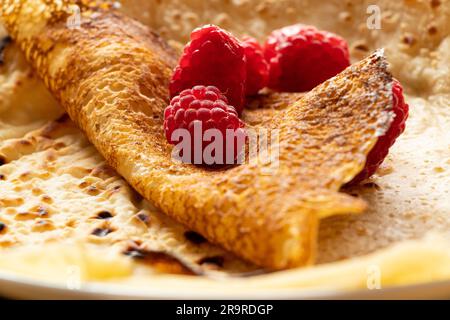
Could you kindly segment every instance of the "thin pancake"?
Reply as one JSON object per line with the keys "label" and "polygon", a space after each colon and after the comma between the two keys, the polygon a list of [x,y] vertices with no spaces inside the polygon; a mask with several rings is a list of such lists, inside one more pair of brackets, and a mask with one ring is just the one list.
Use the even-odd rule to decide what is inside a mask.
{"label": "thin pancake", "polygon": [[280,157],[277,175],[268,176],[264,174],[265,164],[257,163],[251,159],[250,163],[227,170],[211,171],[188,165],[172,165],[170,151],[162,133],[161,114],[167,102],[167,84],[173,65],[173,55],[164,42],[139,24],[116,13],[97,11],[93,19],[92,8],[83,8],[83,23],[80,29],[70,30],[65,23],[70,12],[65,1],[60,5],[47,5],[41,1],[26,2],[26,8],[23,2],[6,1],[3,5],[3,17],[7,27],[49,88],[106,159],[138,191],[172,217],[202,234],[208,239],[257,264],[276,269],[304,265],[313,261],[319,218],[338,213],[361,212],[365,207],[362,201],[338,192],[340,186],[351,179],[364,165],[365,156],[389,123],[388,111],[392,108],[391,85],[392,78],[386,69],[386,62],[380,54],[376,54],[321,85],[271,121],[268,128],[277,128],[280,132],[280,145],[271,145],[272,149],[279,148]]}
{"label": "thin pancake", "polygon": [[[153,271],[150,261],[137,270],[129,269],[142,264],[130,264],[131,254],[125,257],[111,232],[93,247],[86,245],[93,241],[80,229],[69,235],[62,233],[38,248],[41,238],[48,239],[43,233],[31,232],[32,220],[18,226],[23,235],[22,242],[2,251],[1,271],[8,270],[43,280],[67,282],[68,270],[80,269],[80,280],[103,281],[115,276],[115,283],[129,283],[140,288],[132,288],[134,293],[146,289],[181,294],[212,297],[212,288],[223,297],[237,298],[236,294],[251,291],[253,297],[262,292],[273,292],[281,286],[298,290],[305,286],[308,298],[315,294],[311,287],[344,288],[367,288],[367,276],[378,267],[381,287],[397,284],[408,284],[449,278],[449,243],[440,238],[421,239],[426,233],[439,231],[447,234],[450,227],[448,193],[450,170],[448,136],[450,91],[448,81],[450,43],[448,35],[450,19],[444,19],[450,8],[449,1],[433,7],[427,2],[411,2],[377,1],[386,19],[382,33],[357,27],[367,22],[366,7],[374,1],[352,1],[352,7],[341,1],[326,0],[319,6],[312,0],[287,0],[280,7],[277,1],[264,1],[265,9],[261,11],[260,0],[241,2],[221,2],[214,6],[197,6],[206,2],[195,0],[171,1],[129,0],[122,1],[124,11],[131,12],[144,23],[164,33],[169,40],[187,36],[192,28],[203,23],[219,22],[234,32],[245,31],[261,38],[272,29],[300,21],[344,35],[350,43],[353,59],[359,59],[371,48],[385,46],[394,73],[403,83],[411,109],[406,132],[396,144],[382,169],[368,184],[350,192],[359,194],[369,202],[369,211],[362,215],[339,216],[321,221],[318,263],[333,262],[323,266],[276,273],[246,281],[238,288],[230,281],[205,283],[204,277],[190,277],[191,281],[176,276],[148,275],[142,271]],[[6,186],[5,181],[0,181],[0,195],[8,194],[23,198],[25,204],[15,209],[27,211],[28,203],[41,204],[39,196],[25,191],[31,184],[41,186],[56,201],[52,204],[57,214],[56,230],[67,220],[81,220],[99,205],[111,208],[134,208],[135,193],[129,188],[121,188],[111,198],[77,192],[77,185],[90,178],[90,170],[105,163],[101,156],[90,157],[81,163],[79,157],[62,156],[56,151],[56,158],[63,168],[71,167],[73,183],[58,184],[54,189],[50,181],[38,178]],[[53,112],[60,112],[59,106],[52,100],[35,99],[36,93],[41,97],[49,94],[23,63],[15,70],[16,61],[25,60],[10,43],[7,48],[4,67],[0,67],[0,96],[1,118],[7,126],[0,126],[0,141],[3,131],[21,138],[23,130],[17,124],[37,126],[40,119],[48,119],[48,114],[39,111],[41,105]],[[151,227],[148,235],[142,227],[146,246],[174,251],[189,261],[191,249],[211,261],[204,243],[195,245],[184,239],[182,228],[174,221]],[[20,163],[25,170],[35,158],[41,157],[41,150],[12,157],[16,150],[23,150],[24,146],[18,139],[4,142],[9,146],[6,155],[13,160],[0,168],[0,174],[6,174],[6,182]],[[118,210],[113,220],[115,227],[128,229],[132,221],[123,210]],[[77,142],[85,139],[78,129],[69,141],[75,155],[83,149]],[[116,174],[104,172],[103,187],[109,189],[122,179],[110,179]],[[252,111],[251,123],[259,123],[269,112]],[[8,219],[11,206],[0,208],[0,220]],[[74,206],[62,199],[69,198],[76,192],[80,200]],[[410,44],[403,44],[403,33],[416,40]],[[1,236],[5,237],[17,227],[13,222]],[[55,171],[53,177],[69,178],[66,173]],[[228,271],[230,257],[226,257],[223,268]],[[159,221],[150,210],[145,212],[154,220]],[[92,224],[85,229],[87,234],[96,226]],[[424,291],[414,290],[413,295],[421,296]],[[25,110],[22,103],[37,107]],[[431,24],[438,33],[428,33]],[[174,19],[181,10],[181,20]],[[21,119],[20,114],[26,114],[28,119]],[[82,243],[72,244],[77,237]],[[162,237],[152,237],[156,231]],[[108,289],[102,286],[100,290],[105,293]],[[385,291],[375,291],[385,296]],[[111,256],[117,252],[122,256]],[[420,240],[404,241],[411,238]]]}

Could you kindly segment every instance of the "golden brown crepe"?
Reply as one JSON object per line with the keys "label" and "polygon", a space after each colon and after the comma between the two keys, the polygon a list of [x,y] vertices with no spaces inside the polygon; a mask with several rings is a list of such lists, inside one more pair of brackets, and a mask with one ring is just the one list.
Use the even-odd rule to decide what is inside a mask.
{"label": "golden brown crepe", "polygon": [[[51,125],[50,136],[38,130],[24,137],[24,133],[39,127],[46,121],[57,118],[62,111],[29,69],[12,42],[6,47],[4,63],[0,68],[0,154],[7,159],[0,171],[7,179],[0,181],[0,199],[17,199],[0,208],[0,221],[7,223],[8,229],[0,235],[1,247],[0,273],[6,270],[64,284],[75,268],[83,281],[111,281],[159,291],[214,296],[267,293],[277,295],[306,288],[308,296],[315,295],[311,288],[366,288],[374,279],[381,287],[450,278],[450,243],[442,237],[422,237],[428,233],[446,233],[450,230],[449,171],[448,127],[450,118],[448,112],[449,90],[449,39],[448,30],[450,3],[445,1],[433,7],[429,1],[398,2],[377,0],[383,16],[382,30],[368,30],[366,26],[366,9],[373,1],[323,1],[318,7],[316,1],[269,1],[257,0],[229,2],[215,1],[213,6],[198,0],[177,1],[123,0],[122,10],[162,33],[169,39],[185,41],[191,29],[204,23],[218,23],[238,34],[248,33],[261,39],[273,29],[296,22],[309,23],[345,36],[351,45],[353,59],[361,59],[370,49],[385,46],[393,72],[405,86],[411,111],[405,134],[399,139],[382,168],[366,185],[350,191],[369,202],[368,211],[361,215],[343,215],[320,220],[318,262],[325,265],[224,282],[207,280],[202,277],[163,276],[168,270],[154,268],[150,260],[123,254],[129,247],[126,239],[143,240],[138,252],[158,251],[204,269],[214,268],[229,273],[249,271],[256,268],[243,265],[237,258],[206,242],[192,242],[183,234],[192,232],[161,214],[146,201],[139,200],[134,191],[112,170],[105,170],[104,160],[68,120]],[[270,94],[262,104],[255,102],[245,121],[254,124],[270,121],[272,110],[253,110],[258,105],[282,109],[290,104],[272,100],[291,101],[289,95],[282,94],[280,99]],[[43,203],[51,210],[51,216],[17,221],[14,216]],[[104,237],[91,236],[92,230],[103,226],[106,221],[117,230]],[[94,218],[102,210],[110,211],[114,217],[105,221]],[[37,228],[41,220],[52,223],[55,229]],[[137,218],[138,214],[148,218],[154,223],[145,224]],[[91,288],[106,291],[106,286]],[[42,166],[51,158],[50,166]],[[36,141],[46,141],[35,146]]]}
{"label": "golden brown crepe", "polygon": [[392,77],[387,70],[387,64],[381,53],[377,53],[326,82],[274,117],[265,127],[279,130],[279,144],[271,145],[271,149],[279,149],[279,162],[275,173],[269,176],[265,172],[270,165],[250,158],[249,163],[225,170],[209,170],[191,165],[174,164],[171,160],[171,153],[162,131],[162,114],[168,98],[167,85],[175,60],[175,54],[164,41],[138,23],[110,10],[81,6],[83,22],[79,28],[71,29],[67,27],[71,1],[48,4],[42,1],[23,2],[5,1],[3,5],[3,18],[7,28],[51,91],[73,119],[112,166],[142,195],[153,202],[165,213],[198,232],[211,241],[259,265],[276,269],[288,268],[311,263],[314,259],[319,219],[333,214],[362,212],[366,206],[360,199],[338,192],[339,188],[361,170],[364,164],[365,156],[390,123]]}

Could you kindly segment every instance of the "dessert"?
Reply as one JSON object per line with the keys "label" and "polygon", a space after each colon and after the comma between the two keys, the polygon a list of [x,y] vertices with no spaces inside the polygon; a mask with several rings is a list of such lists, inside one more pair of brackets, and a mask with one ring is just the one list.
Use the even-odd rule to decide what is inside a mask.
{"label": "dessert", "polygon": [[[166,43],[143,26],[119,13],[94,7],[82,7],[82,16],[88,28],[79,30],[66,28],[65,23],[49,23],[49,19],[66,19],[68,14],[66,5],[44,4],[40,1],[25,4],[7,1],[3,3],[3,20],[9,32],[18,43],[46,85],[111,166],[115,169],[141,194],[168,215],[199,233],[207,239],[256,264],[267,268],[280,269],[310,264],[314,261],[318,223],[321,218],[337,214],[362,212],[366,207],[362,200],[339,192],[339,188],[363,168],[365,157],[377,140],[377,135],[389,126],[392,107],[392,79],[382,52],[378,52],[349,68],[338,76],[322,84],[274,117],[265,127],[278,129],[280,143],[270,145],[270,152],[277,148],[280,160],[271,164],[252,160],[242,165],[226,170],[209,171],[192,165],[171,163],[169,146],[163,134],[161,116],[167,104],[169,82],[174,64],[174,53]],[[273,164],[277,166],[275,175],[266,175],[266,169]],[[44,10],[38,15],[30,14],[33,5]],[[30,31],[28,25],[41,26]],[[374,102],[372,92],[378,92]],[[53,45],[48,47],[48,38]]]}
{"label": "dessert", "polygon": [[[348,40],[352,61],[361,60],[377,47],[385,47],[391,70],[404,86],[406,100],[411,106],[407,129],[391,149],[383,164],[370,179],[341,191],[363,199],[367,204],[366,212],[358,215],[343,215],[320,219],[315,267],[278,272],[245,278],[240,275],[254,275],[257,267],[212,244],[198,233],[170,218],[141,197],[105,160],[68,117],[60,117],[64,112],[28,65],[14,41],[5,45],[0,72],[0,221],[5,226],[0,233],[1,254],[0,269],[40,280],[57,281],[65,285],[68,271],[77,265],[83,283],[103,282],[96,290],[107,291],[105,281],[126,287],[128,293],[140,291],[151,297],[153,290],[214,297],[255,295],[261,292],[304,290],[307,297],[316,294],[315,289],[344,289],[367,288],[368,269],[377,266],[382,274],[381,287],[449,279],[449,244],[445,237],[450,227],[448,216],[448,168],[447,159],[448,123],[448,25],[445,13],[449,5],[445,2],[431,6],[428,1],[410,3],[377,0],[383,13],[382,30],[369,30],[366,24],[366,2],[353,0],[350,6],[343,2],[326,1],[319,6],[313,1],[284,1],[282,6],[273,1],[217,2],[215,6],[199,6],[197,1],[162,1],[123,0],[121,10],[161,34],[176,49],[182,48],[194,28],[212,22],[232,32],[240,39],[247,33],[262,43],[273,30],[300,22],[341,35]],[[249,98],[241,117],[248,128],[269,126],[274,116],[280,114],[303,97],[304,93],[275,93],[263,90],[259,95]],[[234,276],[226,281],[215,281],[209,277],[218,274]],[[178,276],[173,273],[186,273],[204,275],[195,277]],[[0,39],[7,35],[0,26]],[[423,291],[414,289],[414,294],[421,295]],[[261,242],[270,237],[266,233]]]}

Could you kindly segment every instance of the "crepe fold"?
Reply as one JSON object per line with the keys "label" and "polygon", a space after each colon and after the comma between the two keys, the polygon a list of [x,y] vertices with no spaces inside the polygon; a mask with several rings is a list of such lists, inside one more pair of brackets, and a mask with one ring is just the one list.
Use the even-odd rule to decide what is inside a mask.
{"label": "crepe fold", "polygon": [[245,164],[222,170],[209,170],[193,165],[174,163],[171,158],[171,146],[167,144],[163,131],[163,111],[168,102],[168,83],[177,56],[162,39],[142,25],[122,15],[107,5],[86,1],[4,0],[2,4],[2,18],[8,30],[48,88],[109,163],[140,193],[167,214],[201,234],[209,240],[260,266],[272,269],[281,269],[305,265],[314,261],[318,226],[320,219],[334,214],[359,213],[365,209],[365,204],[361,199],[339,192],[341,186],[352,179],[364,166],[366,156],[391,121],[392,97],[391,92],[392,80],[382,53],[378,52],[349,68],[336,77],[327,81],[281,111],[273,113],[268,120],[254,125],[254,128],[278,129],[279,141],[270,145],[268,150],[279,153],[278,162],[262,162],[253,157]]}

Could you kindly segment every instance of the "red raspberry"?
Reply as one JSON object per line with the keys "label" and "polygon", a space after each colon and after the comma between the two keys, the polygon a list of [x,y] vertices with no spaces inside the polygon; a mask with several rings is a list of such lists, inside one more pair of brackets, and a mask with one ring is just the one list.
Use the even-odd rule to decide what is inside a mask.
{"label": "red raspberry", "polygon": [[264,50],[265,57],[269,64],[269,87],[278,91],[293,92],[298,92],[309,91],[321,83],[339,73],[350,65],[348,45],[345,40],[338,36],[325,31],[320,31],[312,26],[298,24],[273,31],[271,35],[267,39]]}
{"label": "red raspberry", "polygon": [[253,38],[245,35],[242,39],[242,45],[244,46],[247,63],[246,95],[254,95],[258,93],[261,89],[267,86],[269,78],[269,74],[268,65],[264,57],[263,50],[257,40]]}
{"label": "red raspberry", "polygon": [[185,89],[189,89],[197,85],[206,85],[215,86],[221,90],[227,97],[231,105],[240,113],[244,106],[246,71],[246,62],[244,49],[240,41],[231,34],[224,30],[214,25],[207,25],[193,31],[191,35],[191,42],[187,44],[178,65],[175,69],[170,84],[170,93],[172,98]]}
{"label": "red raspberry", "polygon": [[[229,164],[234,163],[238,153],[238,138],[245,137],[244,124],[238,117],[237,113],[234,107],[230,106],[226,97],[221,93],[219,89],[213,86],[196,86],[191,89],[186,89],[177,96],[172,99],[169,106],[165,109],[164,118],[164,128],[166,137],[169,143],[176,145],[182,142],[177,140],[173,135],[175,129],[185,129],[190,133],[191,147],[190,159],[185,160],[183,157],[183,162],[199,164]],[[203,152],[208,145],[213,142],[207,141],[203,141],[204,135],[207,129],[216,129],[220,131],[223,144],[223,149],[218,154],[212,153],[217,160],[215,163],[203,158]],[[226,137],[227,129],[232,129],[235,136],[232,143],[227,143]],[[200,135],[194,133],[195,127],[201,125]],[[196,141],[202,150],[195,150]],[[196,160],[195,154],[200,155]]]}
{"label": "red raspberry", "polygon": [[365,167],[349,184],[356,184],[372,176],[384,160],[387,155],[388,155],[389,149],[400,135],[405,131],[405,123],[408,117],[409,107],[405,102],[403,94],[403,89],[400,83],[396,80],[394,80],[392,89],[393,93],[393,110],[395,117],[388,130],[384,135],[380,137],[374,147],[368,154]]}

